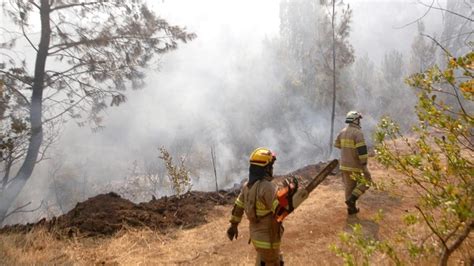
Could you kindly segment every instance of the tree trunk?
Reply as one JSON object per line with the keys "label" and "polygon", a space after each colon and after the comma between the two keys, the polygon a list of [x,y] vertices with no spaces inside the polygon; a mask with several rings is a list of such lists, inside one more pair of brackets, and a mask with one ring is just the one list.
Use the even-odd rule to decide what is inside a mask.
{"label": "tree trunk", "polygon": [[32,89],[33,91],[31,100],[30,113],[31,136],[25,159],[21,167],[9,186],[0,194],[0,224],[4,220],[8,210],[14,202],[28,180],[31,176],[36,163],[37,158],[43,138],[42,119],[42,101],[44,85],[44,77],[46,61],[48,54],[51,33],[50,24],[50,6],[48,0],[41,0],[41,7],[40,11],[41,23],[41,37],[37,53],[35,64],[34,80]]}
{"label": "tree trunk", "polygon": [[333,73],[333,94],[332,103],[331,124],[330,135],[329,150],[329,156],[331,156],[333,148],[334,126],[335,114],[336,92],[336,59],[335,38],[335,0],[333,0],[332,3],[333,7],[332,14],[332,49]]}
{"label": "tree trunk", "polygon": [[57,184],[55,176],[54,175],[52,176],[54,187],[56,201],[61,211],[61,214],[65,214],[65,210],[62,204],[62,202],[58,194],[58,189],[59,191]]}
{"label": "tree trunk", "polygon": [[0,119],[1,121],[4,117],[4,114],[6,110],[7,105],[3,98],[4,90],[4,85],[3,80],[0,80]]}
{"label": "tree trunk", "polygon": [[470,234],[471,233],[473,228],[474,228],[474,221],[470,219],[470,222],[466,222],[466,226],[462,232],[458,235],[454,241],[449,247],[445,247],[442,252],[441,257],[438,263],[439,266],[446,266],[448,263],[449,258],[453,252],[459,248],[464,241]]}
{"label": "tree trunk", "polygon": [[218,188],[218,184],[216,168],[215,161],[215,152],[213,147],[211,147],[211,155],[213,167],[215,178],[215,185],[217,194],[219,192]]}
{"label": "tree trunk", "polygon": [[7,186],[10,174],[10,172],[12,165],[13,160],[11,155],[8,155],[7,159],[5,161],[5,173],[2,182],[2,192],[5,191],[5,190]]}

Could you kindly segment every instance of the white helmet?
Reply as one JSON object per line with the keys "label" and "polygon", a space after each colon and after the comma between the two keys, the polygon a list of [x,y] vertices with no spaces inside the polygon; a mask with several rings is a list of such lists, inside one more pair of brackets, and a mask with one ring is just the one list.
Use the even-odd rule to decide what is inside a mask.
{"label": "white helmet", "polygon": [[359,119],[362,119],[362,114],[356,111],[349,111],[346,116],[346,117],[345,123],[352,123]]}

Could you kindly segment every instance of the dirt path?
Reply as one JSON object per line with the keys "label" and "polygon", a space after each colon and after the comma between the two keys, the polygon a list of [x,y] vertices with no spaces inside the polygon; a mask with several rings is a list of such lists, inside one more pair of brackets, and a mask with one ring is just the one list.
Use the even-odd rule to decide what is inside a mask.
{"label": "dirt path", "polygon": [[[337,243],[340,232],[351,230],[349,225],[359,223],[363,225],[365,234],[377,237],[381,234],[388,233],[389,229],[380,228],[373,218],[379,209],[386,209],[395,205],[400,205],[400,201],[386,195],[369,190],[360,201],[361,212],[356,216],[348,217],[346,213],[346,207],[343,201],[343,186],[339,176],[332,176],[316,189],[304,203],[291,215],[285,221],[285,231],[282,245],[285,261],[288,265],[342,265],[342,260],[334,255],[329,248],[330,244]],[[209,214],[208,219],[209,223],[193,229],[179,232],[175,236],[175,238],[163,246],[162,253],[154,258],[159,263],[177,263],[202,265],[207,264],[253,264],[255,259],[255,252],[252,246],[247,244],[249,236],[248,229],[248,223],[245,218],[239,227],[239,238],[231,242],[225,237],[231,206],[219,206]],[[373,169],[376,175],[384,172]],[[388,219],[388,223],[395,222]]]}

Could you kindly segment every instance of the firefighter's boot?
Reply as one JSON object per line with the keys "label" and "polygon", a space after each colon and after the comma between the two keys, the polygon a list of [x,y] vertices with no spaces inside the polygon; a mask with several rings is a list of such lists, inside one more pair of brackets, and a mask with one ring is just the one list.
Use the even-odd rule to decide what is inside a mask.
{"label": "firefighter's boot", "polygon": [[349,215],[351,215],[355,214],[359,212],[359,210],[356,206],[356,202],[358,198],[358,197],[354,195],[350,195],[352,196],[347,200],[345,202],[347,206],[347,210]]}

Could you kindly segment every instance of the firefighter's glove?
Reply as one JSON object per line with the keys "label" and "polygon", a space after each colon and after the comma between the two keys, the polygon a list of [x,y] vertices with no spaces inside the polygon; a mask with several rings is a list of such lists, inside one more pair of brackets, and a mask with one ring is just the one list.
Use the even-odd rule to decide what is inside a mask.
{"label": "firefighter's glove", "polygon": [[285,179],[283,183],[284,185],[284,186],[288,187],[288,196],[292,196],[297,192],[298,188],[298,180],[295,176],[291,176],[291,177]]}
{"label": "firefighter's glove", "polygon": [[232,223],[229,228],[228,227],[227,234],[228,238],[232,241],[233,239],[237,239],[238,235],[238,224],[236,223]]}

